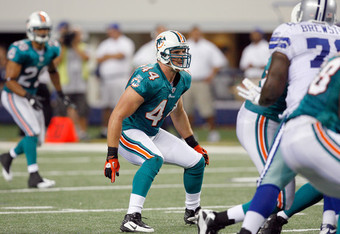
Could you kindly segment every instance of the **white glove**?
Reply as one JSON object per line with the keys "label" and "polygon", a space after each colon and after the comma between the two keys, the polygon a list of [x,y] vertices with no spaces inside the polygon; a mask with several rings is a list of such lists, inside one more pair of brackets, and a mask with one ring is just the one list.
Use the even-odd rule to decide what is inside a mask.
{"label": "white glove", "polygon": [[253,104],[258,105],[259,105],[259,101],[261,93],[261,87],[256,86],[256,85],[247,78],[245,78],[242,82],[245,87],[245,88],[238,86],[237,85],[238,95],[252,102]]}

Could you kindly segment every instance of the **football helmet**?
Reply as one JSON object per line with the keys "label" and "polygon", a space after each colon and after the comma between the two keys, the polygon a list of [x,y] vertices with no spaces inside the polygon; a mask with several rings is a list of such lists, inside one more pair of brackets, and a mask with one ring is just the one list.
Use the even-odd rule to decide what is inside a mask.
{"label": "football helmet", "polygon": [[325,22],[329,24],[329,25],[333,25],[335,23],[336,17],[336,13],[337,7],[336,0],[302,0],[301,3],[300,8],[297,13],[297,22],[313,20],[314,21]]}
{"label": "football helmet", "polygon": [[[50,39],[51,35],[52,23],[50,18],[46,12],[42,11],[38,11],[33,13],[29,16],[29,17],[27,21],[26,28],[26,33],[29,40],[34,41],[41,44],[42,43],[46,42]],[[38,29],[47,29],[49,33],[45,34],[38,34],[36,30],[40,30]]]}
{"label": "football helmet", "polygon": [[[155,43],[157,51],[157,60],[166,65],[171,67],[175,70],[183,70],[190,67],[191,59],[191,55],[189,52],[189,47],[187,43],[186,38],[180,33],[176,31],[171,30],[160,33],[155,40]],[[182,50],[179,54],[178,50]],[[174,53],[175,50],[178,53]]]}

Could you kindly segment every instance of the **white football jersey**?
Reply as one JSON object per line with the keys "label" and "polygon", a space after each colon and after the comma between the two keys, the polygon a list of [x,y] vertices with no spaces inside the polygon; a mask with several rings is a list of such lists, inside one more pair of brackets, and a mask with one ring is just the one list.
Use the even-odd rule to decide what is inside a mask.
{"label": "white football jersey", "polygon": [[270,51],[271,53],[278,52],[285,54],[290,61],[290,64],[288,78],[288,92],[286,100],[287,104],[287,108],[283,115],[289,115],[296,109],[306,92],[309,85],[318,72],[323,62],[326,61],[338,51],[340,51],[340,28],[334,25],[330,26],[326,24],[313,22],[302,22],[300,23],[286,23],[277,27],[273,33],[269,45]]}

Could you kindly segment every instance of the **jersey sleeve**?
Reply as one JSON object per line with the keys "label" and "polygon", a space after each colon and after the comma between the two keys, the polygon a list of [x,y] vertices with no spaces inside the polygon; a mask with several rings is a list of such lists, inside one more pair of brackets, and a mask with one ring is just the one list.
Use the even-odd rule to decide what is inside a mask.
{"label": "jersey sleeve", "polygon": [[24,62],[25,57],[23,48],[20,49],[18,42],[16,43],[11,44],[8,50],[7,55],[8,60],[10,60],[16,63],[21,64]]}
{"label": "jersey sleeve", "polygon": [[285,54],[288,58],[290,61],[293,56],[294,52],[294,49],[291,43],[293,35],[293,25],[295,24],[289,23],[284,23],[286,24],[282,24],[275,29],[273,33],[269,43],[269,47],[271,54],[277,51],[278,52]]}
{"label": "jersey sleeve", "polygon": [[150,95],[150,91],[151,93],[153,90],[150,86],[149,79],[146,77],[144,77],[142,72],[138,69],[133,73],[126,87],[130,87],[129,86],[132,88],[140,95],[146,100]]}

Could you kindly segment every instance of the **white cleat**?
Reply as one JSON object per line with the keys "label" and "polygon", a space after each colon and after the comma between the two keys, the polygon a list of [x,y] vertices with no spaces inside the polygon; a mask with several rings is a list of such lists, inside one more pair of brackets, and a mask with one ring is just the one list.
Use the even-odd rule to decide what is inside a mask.
{"label": "white cleat", "polygon": [[45,178],[43,178],[43,182],[41,182],[37,184],[37,188],[41,188],[39,189],[45,188],[49,188],[54,187],[56,183],[55,182],[54,180],[50,180]]}

